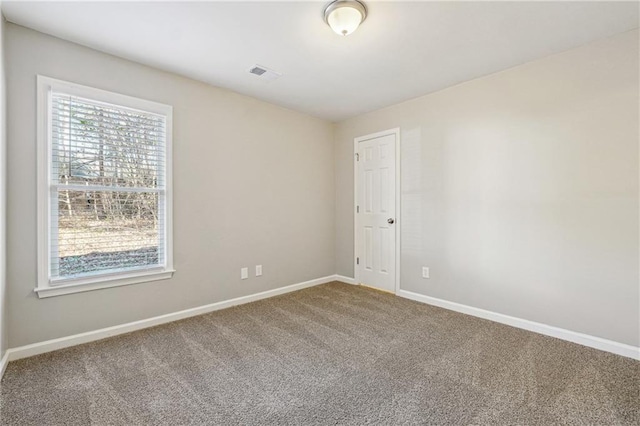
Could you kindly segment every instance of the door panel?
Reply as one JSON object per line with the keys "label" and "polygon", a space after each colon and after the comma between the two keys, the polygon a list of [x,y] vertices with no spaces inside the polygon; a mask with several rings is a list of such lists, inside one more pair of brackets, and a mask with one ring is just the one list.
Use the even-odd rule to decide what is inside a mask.
{"label": "door panel", "polygon": [[360,283],[384,290],[395,292],[396,223],[390,223],[389,219],[395,222],[396,216],[396,171],[395,144],[397,143],[395,133],[361,141],[357,145],[359,156],[357,164],[357,174],[356,247],[356,254],[360,263],[356,265],[358,279]]}

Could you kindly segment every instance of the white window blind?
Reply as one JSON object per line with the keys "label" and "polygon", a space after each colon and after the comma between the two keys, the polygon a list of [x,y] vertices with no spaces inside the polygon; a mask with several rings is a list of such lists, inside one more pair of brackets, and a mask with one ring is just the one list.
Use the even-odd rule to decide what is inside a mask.
{"label": "white window blind", "polygon": [[165,208],[165,117],[158,115],[54,92],[51,97],[51,126],[52,148],[50,209],[51,237],[50,275],[53,283],[60,279],[146,268],[162,267],[165,263],[164,230]]}
{"label": "white window blind", "polygon": [[120,285],[171,278],[173,272],[171,226],[171,132],[172,110],[170,106],[49,78],[38,75],[38,284],[35,290],[41,298]]}

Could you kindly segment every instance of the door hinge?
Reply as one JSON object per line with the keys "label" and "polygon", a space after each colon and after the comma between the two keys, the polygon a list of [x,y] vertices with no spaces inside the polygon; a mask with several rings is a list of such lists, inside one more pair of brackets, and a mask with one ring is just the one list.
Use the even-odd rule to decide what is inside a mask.
{"label": "door hinge", "polygon": [[359,213],[359,206],[357,206],[356,212]]}
{"label": "door hinge", "polygon": [[359,257],[357,257],[356,260],[357,265],[359,265]]}
{"label": "door hinge", "polygon": [[357,153],[355,154],[356,158],[356,161],[359,161],[359,153]]}

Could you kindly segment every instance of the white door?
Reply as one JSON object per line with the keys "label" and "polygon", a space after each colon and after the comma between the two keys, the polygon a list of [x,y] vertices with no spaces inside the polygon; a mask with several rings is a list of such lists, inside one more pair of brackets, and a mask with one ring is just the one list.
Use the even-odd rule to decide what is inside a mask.
{"label": "white door", "polygon": [[396,287],[396,234],[397,230],[396,209],[396,133],[369,138],[365,137],[356,139],[357,178],[356,209],[356,277],[359,283],[395,293]]}

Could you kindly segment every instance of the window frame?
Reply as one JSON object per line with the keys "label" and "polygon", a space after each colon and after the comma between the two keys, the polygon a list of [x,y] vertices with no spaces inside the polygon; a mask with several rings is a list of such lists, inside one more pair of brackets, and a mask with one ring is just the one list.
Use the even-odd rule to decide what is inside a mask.
{"label": "window frame", "polygon": [[[38,271],[35,292],[41,298],[172,278],[174,272],[173,265],[173,222],[172,215],[173,205],[172,168],[172,120],[173,110],[172,106],[43,76],[37,74],[37,219],[38,223],[37,230],[38,247],[37,260]],[[52,223],[51,210],[52,181],[51,176],[53,147],[51,119],[52,115],[52,92],[58,92],[112,105],[160,115],[166,117],[165,150],[165,183],[164,204],[165,222],[164,230],[165,258],[164,265],[137,270],[127,270],[120,272],[99,273],[94,275],[51,280],[51,243]]]}

